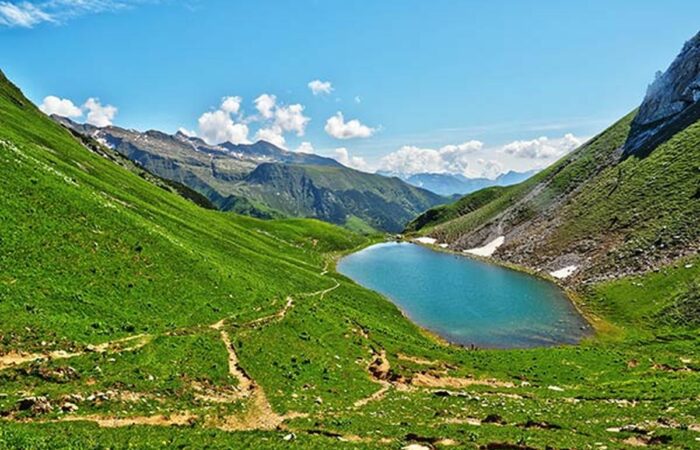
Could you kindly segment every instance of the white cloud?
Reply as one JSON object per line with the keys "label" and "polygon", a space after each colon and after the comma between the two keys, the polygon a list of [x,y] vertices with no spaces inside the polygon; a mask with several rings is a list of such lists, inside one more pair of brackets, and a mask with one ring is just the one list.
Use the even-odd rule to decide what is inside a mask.
{"label": "white cloud", "polygon": [[111,105],[102,105],[98,98],[90,98],[84,103],[83,107],[87,112],[86,123],[99,127],[111,126],[112,122],[118,111],[118,109]]}
{"label": "white cloud", "polygon": [[44,98],[43,103],[38,107],[41,111],[48,115],[54,114],[63,117],[74,118],[82,116],[82,110],[78,107],[69,99],[62,99],[52,95]]}
{"label": "white cloud", "polygon": [[370,171],[369,164],[361,157],[351,156],[346,148],[342,147],[334,150],[335,159],[343,165],[347,167],[353,168],[357,170],[368,172]]}
{"label": "white cloud", "polygon": [[438,149],[422,148],[411,146],[405,146],[396,151],[385,156],[380,161],[380,170],[393,173],[408,175],[419,173],[456,173],[466,175],[472,175],[470,163],[473,158],[473,154],[483,148],[483,142],[473,140],[456,145],[447,145]]}
{"label": "white cloud", "polygon": [[547,166],[554,160],[574,150],[587,140],[568,133],[560,138],[541,137],[531,140],[519,140],[497,147],[486,147],[482,142],[474,140],[455,145],[448,145],[438,148],[423,148],[415,146],[404,146],[380,159],[377,166],[378,170],[399,175],[410,175],[418,173],[441,173],[460,174],[469,178],[482,177],[493,178],[507,170],[524,171]]}
{"label": "white cloud", "polygon": [[40,2],[36,1],[0,1],[0,26],[31,28],[36,25],[47,22],[54,23],[62,23],[66,21],[83,15],[122,10],[155,0],[45,0]]}
{"label": "white cloud", "polygon": [[197,135],[198,134],[194,131],[183,127],[179,127],[181,128],[178,128],[178,132],[188,137],[196,137]]}
{"label": "white cloud", "polygon": [[281,148],[285,148],[286,141],[284,137],[280,128],[275,126],[268,128],[262,128],[257,131],[255,138],[257,140],[263,140],[267,142],[271,143]]}
{"label": "white cloud", "polygon": [[476,164],[480,167],[474,172],[478,173],[478,176],[493,179],[499,175],[504,172],[503,165],[499,161],[493,160],[486,160],[479,158],[481,159],[477,159]]}
{"label": "white cloud", "polygon": [[248,129],[247,125],[240,123],[235,123],[229,113],[219,109],[219,110],[204,113],[198,120],[200,136],[209,144],[218,144],[226,142],[230,142],[234,144],[248,143]]}
{"label": "white cloud", "polygon": [[363,125],[359,120],[355,119],[345,122],[342,112],[337,112],[336,114],[328,119],[325,126],[325,130],[327,134],[337,139],[367,138],[373,135],[376,129]]}
{"label": "white cloud", "polygon": [[317,79],[312,81],[307,84],[312,93],[316,96],[324,94],[330,94],[334,90],[330,81],[322,81]]}
{"label": "white cloud", "polygon": [[28,2],[14,3],[3,1],[0,4],[0,25],[10,27],[21,27],[30,28],[39,23],[44,22],[50,22],[54,21],[53,17],[47,12]]}
{"label": "white cloud", "polygon": [[354,98],[354,102],[358,104],[359,104],[363,101],[362,100],[360,96],[355,96]]}
{"label": "white cloud", "polygon": [[237,114],[240,110],[241,103],[242,101],[241,97],[237,96],[229,96],[223,98],[221,103],[220,110],[226,113],[231,114]]}
{"label": "white cloud", "polygon": [[275,95],[267,94],[262,94],[254,100],[255,105],[260,117],[250,117],[249,121],[260,121],[263,123],[262,127],[258,132],[259,138],[275,144],[279,146],[283,146],[285,141],[283,134],[286,132],[293,132],[298,136],[303,136],[311,118],[304,116],[304,106],[300,104],[284,105],[277,103],[277,99]]}
{"label": "white cloud", "polygon": [[295,132],[297,136],[304,136],[306,126],[310,120],[310,118],[303,115],[304,107],[300,104],[293,104],[288,106],[277,106],[274,113],[274,121],[276,126],[287,132]]}
{"label": "white cloud", "polygon": [[572,133],[567,133],[562,139],[550,139],[544,136],[531,140],[520,140],[512,142],[504,146],[502,150],[506,153],[519,158],[536,159],[547,159],[561,156],[572,151],[583,143],[582,139],[576,138]]}
{"label": "white cloud", "polygon": [[284,105],[277,102],[276,96],[269,94],[262,94],[253,101],[258,114],[247,116],[241,111],[242,98],[237,96],[230,96],[222,98],[221,104],[217,110],[205,113],[198,119],[200,136],[209,143],[216,144],[228,141],[235,144],[248,143],[249,125],[255,124],[258,128],[255,134],[255,139],[269,142],[285,149],[285,133],[293,132],[298,136],[303,136],[310,119],[304,115],[304,106],[300,104]]}
{"label": "white cloud", "polygon": [[310,142],[304,141],[299,145],[295,151],[301,153],[307,153],[309,154],[314,153],[314,148]]}
{"label": "white cloud", "polygon": [[274,114],[274,109],[276,105],[276,96],[268,94],[263,94],[254,100],[256,108],[260,114],[263,118],[268,119],[272,118]]}
{"label": "white cloud", "polygon": [[248,136],[249,131],[248,126],[244,123],[238,123],[233,119],[232,115],[239,113],[242,100],[239,96],[227,96],[222,98],[219,109],[202,114],[198,120],[199,132],[200,136],[209,144],[217,144],[228,142],[235,144],[249,143]]}

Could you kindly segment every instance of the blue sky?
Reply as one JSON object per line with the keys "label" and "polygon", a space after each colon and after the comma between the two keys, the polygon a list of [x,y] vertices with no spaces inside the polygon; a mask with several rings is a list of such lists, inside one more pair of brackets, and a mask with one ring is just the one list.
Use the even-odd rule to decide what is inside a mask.
{"label": "blue sky", "polygon": [[[544,166],[637,106],[656,71],[665,69],[687,39],[699,31],[700,4],[697,0],[635,1],[482,1],[434,0],[332,1],[79,0],[0,1],[0,67],[38,105],[49,95],[68,100],[83,114],[75,120],[91,120],[144,130],[152,128],[174,133],[180,126],[211,139],[224,136],[254,141],[258,137],[281,138],[290,150],[301,148],[343,159],[346,163],[369,170],[458,172],[473,176]],[[259,110],[253,102],[263,94],[275,97],[275,107]],[[311,92],[309,81],[331,82],[330,92]],[[224,97],[231,97],[227,107],[221,107]]]}

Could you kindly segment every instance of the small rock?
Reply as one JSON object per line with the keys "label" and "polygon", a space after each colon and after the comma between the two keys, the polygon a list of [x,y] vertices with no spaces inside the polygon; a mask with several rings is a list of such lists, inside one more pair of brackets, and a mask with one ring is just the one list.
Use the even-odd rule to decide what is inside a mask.
{"label": "small rock", "polygon": [[295,439],[296,437],[297,436],[293,433],[286,434],[283,438],[284,441],[291,441]]}
{"label": "small rock", "polygon": [[622,432],[626,432],[638,434],[647,434],[648,432],[647,430],[636,425],[632,424],[629,425],[626,425],[620,428],[621,433]]}
{"label": "small rock", "polygon": [[62,411],[67,412],[74,412],[78,410],[79,409],[77,405],[73,403],[69,402],[65,402],[61,407]]}
{"label": "small rock", "polygon": [[323,399],[320,397],[316,397],[315,399],[315,403],[320,404],[324,403],[323,402]]}
{"label": "small rock", "polygon": [[82,402],[84,401],[84,397],[80,394],[68,394],[63,397],[63,400],[67,402],[76,403]]}
{"label": "small rock", "polygon": [[551,385],[547,387],[549,388],[547,389],[558,392],[562,392],[565,390],[562,388],[557,386]]}
{"label": "small rock", "polygon": [[50,412],[54,409],[51,404],[46,397],[42,396],[34,396],[30,397],[26,397],[22,398],[18,401],[18,410],[25,411],[29,410],[35,413],[46,413]]}
{"label": "small rock", "polygon": [[445,390],[437,390],[433,392],[433,395],[440,397],[447,397],[451,396],[451,393],[449,391]]}
{"label": "small rock", "polygon": [[482,422],[484,423],[499,424],[505,424],[506,422],[500,415],[496,414],[489,414],[484,418]]}

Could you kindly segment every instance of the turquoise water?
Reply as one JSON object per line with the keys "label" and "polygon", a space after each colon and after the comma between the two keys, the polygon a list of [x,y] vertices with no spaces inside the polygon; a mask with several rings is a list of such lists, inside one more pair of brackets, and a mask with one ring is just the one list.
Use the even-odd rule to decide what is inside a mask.
{"label": "turquoise water", "polygon": [[412,321],[452,342],[467,346],[472,345],[482,348],[522,348],[572,343],[591,333],[590,327],[561,290],[553,284],[533,276],[457,255],[434,251],[418,245],[407,243],[385,243],[372,246],[344,258],[338,263],[338,271],[364,286],[383,294],[394,302]]}

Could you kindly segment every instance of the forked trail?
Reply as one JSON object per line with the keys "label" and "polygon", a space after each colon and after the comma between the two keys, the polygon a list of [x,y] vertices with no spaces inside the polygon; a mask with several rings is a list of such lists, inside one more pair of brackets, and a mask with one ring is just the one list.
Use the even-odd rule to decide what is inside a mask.
{"label": "forked trail", "polygon": [[[252,429],[264,430],[275,429],[288,419],[307,416],[307,414],[293,412],[283,415],[276,413],[273,409],[262,387],[255,382],[242,368],[230,337],[225,328],[226,319],[222,319],[210,327],[218,331],[228,353],[229,374],[238,380],[238,386],[241,397],[248,399],[247,410],[243,414],[227,416],[223,421],[217,421],[216,426],[227,431],[254,430]],[[276,313],[248,322],[245,326],[257,327],[268,324],[274,321],[282,320],[293,306],[293,298],[288,295],[286,304]],[[335,285],[329,288],[301,295],[306,297],[317,296],[321,298],[341,285],[335,280]]]}
{"label": "forked trail", "polygon": [[[142,347],[152,340],[152,336],[145,334],[140,334],[131,336],[93,346],[89,346],[86,350],[75,352],[69,352],[61,350],[43,353],[32,353],[10,352],[4,355],[0,356],[0,370],[2,370],[26,363],[44,359],[52,360],[55,359],[66,359],[84,355],[88,353],[96,353],[117,352],[132,351]],[[135,342],[131,345],[125,347],[124,344],[129,344]]]}

